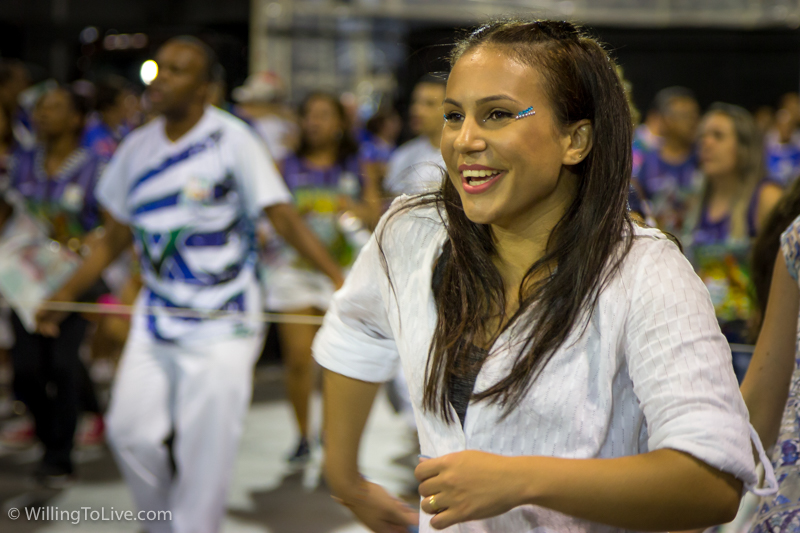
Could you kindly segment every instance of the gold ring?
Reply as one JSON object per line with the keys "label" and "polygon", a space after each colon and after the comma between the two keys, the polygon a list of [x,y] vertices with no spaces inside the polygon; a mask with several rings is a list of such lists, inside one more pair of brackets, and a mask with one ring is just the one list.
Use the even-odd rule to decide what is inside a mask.
{"label": "gold ring", "polygon": [[429,499],[429,505],[432,509],[434,513],[438,513],[440,511],[439,507],[435,504],[435,495],[431,495]]}

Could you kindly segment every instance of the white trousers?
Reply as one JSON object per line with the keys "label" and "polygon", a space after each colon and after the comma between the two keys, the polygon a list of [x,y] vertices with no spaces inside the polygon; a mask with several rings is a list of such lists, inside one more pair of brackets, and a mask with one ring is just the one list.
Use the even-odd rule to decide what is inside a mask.
{"label": "white trousers", "polygon": [[[245,416],[252,395],[252,371],[263,341],[261,335],[244,338],[225,339],[196,346],[182,346],[132,339],[126,345],[112,391],[111,403],[106,417],[107,437],[113,453],[140,511],[171,511],[171,519],[143,523],[150,533],[217,533],[225,514],[227,493]],[[175,467],[174,474],[165,440],[174,432],[172,448]]]}

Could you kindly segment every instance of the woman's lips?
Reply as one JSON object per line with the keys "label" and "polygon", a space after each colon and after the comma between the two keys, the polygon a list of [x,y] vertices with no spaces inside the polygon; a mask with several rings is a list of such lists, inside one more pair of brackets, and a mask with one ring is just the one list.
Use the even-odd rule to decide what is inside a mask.
{"label": "woman's lips", "polygon": [[461,171],[462,186],[465,192],[469,194],[479,194],[486,191],[501,179],[508,171],[498,171],[494,174],[483,176],[464,176],[465,172]]}

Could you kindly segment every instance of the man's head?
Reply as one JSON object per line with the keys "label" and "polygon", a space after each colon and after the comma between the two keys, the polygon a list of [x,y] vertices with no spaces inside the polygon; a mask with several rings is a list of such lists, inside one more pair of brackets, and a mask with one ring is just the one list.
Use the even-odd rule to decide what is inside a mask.
{"label": "man's head", "polygon": [[213,81],[216,62],[215,54],[209,47],[197,38],[186,36],[169,39],[157,52],[158,75],[148,89],[149,97],[155,111],[167,115],[183,116],[191,106],[204,106],[208,96],[209,85]]}
{"label": "man's head", "polygon": [[662,136],[666,139],[677,141],[684,144],[691,144],[695,139],[700,116],[699,106],[692,92],[688,89],[676,86],[660,90],[656,97],[655,105],[661,117]]}
{"label": "man's head", "polygon": [[430,75],[426,75],[418,82],[413,90],[410,109],[410,127],[415,134],[420,134],[432,138],[438,138],[441,134],[444,122],[442,104],[445,96],[446,80]]}

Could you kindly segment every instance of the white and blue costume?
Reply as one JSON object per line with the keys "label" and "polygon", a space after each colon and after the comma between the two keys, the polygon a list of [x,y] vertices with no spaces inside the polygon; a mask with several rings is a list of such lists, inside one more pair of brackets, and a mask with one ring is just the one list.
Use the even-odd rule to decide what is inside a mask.
{"label": "white and blue costume", "polygon": [[[243,122],[224,112],[210,106],[197,124],[174,143],[166,137],[163,118],[159,118],[131,133],[122,143],[102,177],[96,193],[101,204],[117,221],[129,225],[134,235],[144,285],[136,304],[136,310],[114,388],[107,418],[109,441],[141,511],[171,510],[172,522],[148,523],[151,532],[217,531],[224,516],[226,494],[243,418],[250,400],[252,368],[261,345],[262,327],[256,316],[262,308],[255,266],[254,220],[270,205],[291,202],[291,196],[262,143]],[[222,318],[182,317],[168,314],[178,308],[236,311]],[[176,469],[173,473],[165,441],[174,432],[172,448]]]}

